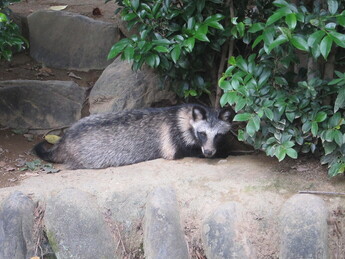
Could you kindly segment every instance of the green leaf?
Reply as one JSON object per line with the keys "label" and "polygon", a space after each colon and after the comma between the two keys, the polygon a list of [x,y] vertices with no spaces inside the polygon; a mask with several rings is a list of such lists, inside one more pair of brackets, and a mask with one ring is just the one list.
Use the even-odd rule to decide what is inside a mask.
{"label": "green leaf", "polygon": [[333,137],[334,140],[338,145],[340,148],[342,145],[344,140],[343,137],[343,133],[342,135],[341,131],[337,130],[334,130]]}
{"label": "green leaf", "polygon": [[316,115],[314,120],[319,123],[323,121],[327,118],[327,114],[326,113],[321,111],[322,112],[318,112]]}
{"label": "green leaf", "polygon": [[314,134],[312,135],[316,137],[318,132],[318,123],[315,121],[314,120],[311,124],[311,133]]}
{"label": "green leaf", "polygon": [[292,12],[291,11],[288,7],[284,7],[277,10],[277,11],[272,14],[274,15],[272,15],[267,19],[266,26],[268,26],[274,23],[283,17]]}
{"label": "green leaf", "polygon": [[259,116],[255,116],[252,118],[255,128],[255,130],[258,131],[260,130],[260,117]]}
{"label": "green leaf", "polygon": [[290,43],[291,42],[293,46],[300,50],[304,51],[308,51],[309,50],[307,42],[300,36],[295,35],[290,39]]}
{"label": "green leaf", "polygon": [[243,130],[238,130],[238,136],[237,137],[239,141],[245,141],[244,132]]}
{"label": "green leaf", "polygon": [[158,46],[154,47],[154,51],[155,50],[158,52],[165,53],[169,52],[169,49],[167,47],[163,46]]}
{"label": "green leaf", "polygon": [[221,30],[224,30],[224,28],[219,22],[215,21],[210,21],[212,22],[208,22],[207,25],[214,28]]}
{"label": "green leaf", "polygon": [[324,142],[323,145],[325,153],[325,155],[331,154],[337,147],[337,145],[333,142]]}
{"label": "green leaf", "polygon": [[267,108],[264,108],[264,113],[268,119],[272,121],[274,117],[274,115],[271,109]]}
{"label": "green leaf", "polygon": [[275,151],[275,156],[278,158],[279,162],[283,160],[284,160],[284,159],[286,155],[286,149],[282,146],[278,146]]}
{"label": "green leaf", "polygon": [[338,1],[336,0],[329,0],[327,1],[329,12],[333,15],[337,12],[338,8]]}
{"label": "green leaf", "polygon": [[133,13],[129,13],[127,14],[122,17],[123,20],[128,22],[129,21],[133,20],[133,19],[137,18],[137,14]]}
{"label": "green leaf", "polygon": [[254,23],[250,28],[248,31],[250,33],[255,33],[264,29],[264,24],[262,23]]}
{"label": "green leaf", "polygon": [[201,13],[205,6],[205,0],[199,0],[196,2],[196,6],[199,13]]}
{"label": "green leaf", "polygon": [[110,59],[112,59],[119,55],[127,46],[130,42],[129,39],[126,38],[121,40],[112,46],[107,57],[108,61]]}
{"label": "green leaf", "polygon": [[236,114],[233,120],[234,121],[248,121],[252,116],[252,114],[248,113],[243,113],[239,114]]}
{"label": "green leaf", "polygon": [[124,49],[123,55],[125,60],[129,60],[128,61],[133,59],[134,54],[134,50],[133,46],[129,45]]}
{"label": "green leaf", "polygon": [[285,114],[288,120],[292,123],[295,118],[296,114],[293,112],[289,112],[291,113],[287,113]]}
{"label": "green leaf", "polygon": [[245,108],[246,103],[246,99],[241,97],[239,98],[237,98],[235,109],[235,112],[237,112],[243,109],[244,106]]}
{"label": "green leaf", "polygon": [[319,44],[321,40],[326,33],[324,31],[320,30],[321,31],[316,31],[310,35],[307,41],[309,47],[314,47],[314,44]]}
{"label": "green leaf", "polygon": [[335,101],[334,108],[334,113],[336,113],[340,108],[344,108],[345,106],[345,86],[343,86],[338,93],[337,97]]}
{"label": "green leaf", "polygon": [[326,35],[328,36],[325,36],[322,40],[320,44],[320,51],[325,60],[327,60],[327,58],[330,52],[333,41],[331,37],[332,36]]}
{"label": "green leaf", "polygon": [[254,136],[256,131],[256,127],[254,122],[253,119],[250,119],[247,124],[246,127],[246,132],[247,132],[249,136],[253,137]]}
{"label": "green leaf", "polygon": [[342,26],[345,27],[345,15],[341,15],[337,16],[337,23]]}
{"label": "green leaf", "polygon": [[152,43],[156,45],[170,45],[171,43],[171,41],[167,39],[161,38],[162,39],[153,40]]}
{"label": "green leaf", "polygon": [[225,91],[227,91],[232,90],[231,83],[227,80],[223,80],[219,82],[219,87]]}
{"label": "green leaf", "polygon": [[204,21],[205,24],[209,24],[207,23],[215,21],[219,21],[223,19],[224,19],[225,16],[221,14],[213,14],[215,15],[208,16]]}
{"label": "green leaf", "polygon": [[243,37],[244,36],[245,26],[243,22],[239,22],[236,26],[238,32],[240,36],[241,37]]}
{"label": "green leaf", "polygon": [[255,48],[263,39],[263,35],[260,35],[260,36],[256,38],[252,45],[252,48]]}
{"label": "green leaf", "polygon": [[131,3],[135,11],[138,9],[140,1],[138,0],[132,0]]}
{"label": "green leaf", "polygon": [[288,84],[287,80],[283,77],[278,77],[280,76],[276,77],[275,78],[275,83],[279,85],[287,86]]}
{"label": "green leaf", "polygon": [[171,57],[174,63],[178,62],[177,61],[180,57],[181,52],[181,48],[180,45],[176,45],[171,52]]}
{"label": "green leaf", "polygon": [[284,35],[279,35],[270,45],[269,43],[268,54],[271,52],[272,48],[273,49],[284,43],[288,41],[287,37]]}
{"label": "green leaf", "polygon": [[208,31],[208,27],[207,25],[204,25],[200,26],[198,30],[195,32],[194,37],[199,40],[202,41],[209,42],[209,40],[207,36],[206,35]]}
{"label": "green leaf", "polygon": [[292,148],[288,148],[287,150],[286,148],[286,154],[290,157],[294,159],[297,159],[298,155],[297,151],[296,150]]}
{"label": "green leaf", "polygon": [[337,45],[343,47],[341,48],[345,48],[345,34],[342,34],[335,31],[330,31],[329,34],[333,40]]}
{"label": "green leaf", "polygon": [[8,21],[7,17],[4,13],[0,13],[0,22],[7,22]]}
{"label": "green leaf", "polygon": [[195,38],[191,37],[192,38],[187,38],[189,39],[185,40],[183,45],[186,46],[188,52],[192,52],[193,49],[195,44]]}
{"label": "green leaf", "polygon": [[158,66],[159,64],[159,60],[158,62],[159,56],[155,54],[150,54],[152,55],[147,56],[145,60],[145,61],[149,66],[153,68]]}
{"label": "green leaf", "polygon": [[297,20],[296,15],[295,13],[291,13],[287,15],[286,14],[285,21],[286,23],[290,29],[295,29],[295,28],[297,24]]}
{"label": "green leaf", "polygon": [[343,174],[345,170],[345,164],[343,163],[335,162],[337,163],[333,163],[329,169],[328,174],[331,177],[333,177],[339,174]]}

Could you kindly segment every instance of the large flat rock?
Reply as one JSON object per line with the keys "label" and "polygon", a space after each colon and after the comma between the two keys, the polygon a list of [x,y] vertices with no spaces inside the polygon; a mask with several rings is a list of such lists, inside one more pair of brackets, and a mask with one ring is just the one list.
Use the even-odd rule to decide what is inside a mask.
{"label": "large flat rock", "polygon": [[[322,168],[317,162],[313,163],[309,160],[298,160],[284,161],[280,163],[274,158],[269,158],[264,155],[233,156],[222,160],[188,158],[174,161],[160,159],[127,166],[97,170],[64,170],[55,174],[43,174],[23,180],[19,185],[0,189],[0,201],[4,199],[15,190],[20,190],[26,194],[30,194],[33,199],[45,202],[53,196],[67,188],[75,188],[87,193],[93,197],[97,207],[111,211],[111,219],[116,223],[126,248],[128,243],[129,232],[141,239],[143,227],[143,214],[149,193],[158,187],[165,185],[173,186],[176,192],[176,196],[182,227],[187,240],[190,253],[197,258],[197,254],[203,254],[200,238],[205,217],[212,214],[217,208],[228,202],[239,202],[246,208],[246,221],[245,230],[252,245],[258,259],[278,258],[280,247],[280,212],[286,201],[300,190],[326,190],[332,192],[343,192],[345,185],[345,181],[342,176],[331,180],[327,176],[327,168]],[[335,196],[322,196],[330,212],[335,211],[339,208],[344,208],[344,198]],[[336,245],[332,231],[331,225],[328,232],[333,238],[332,244]]]}
{"label": "large flat rock", "polygon": [[85,90],[72,81],[47,81],[25,80],[11,80],[9,81],[0,81],[0,125],[7,127],[21,129],[47,129],[60,128],[68,126],[81,118],[81,111],[85,96]]}
{"label": "large flat rock", "polygon": [[79,14],[61,11],[40,10],[28,16],[28,23],[30,34],[30,54],[36,61],[41,62],[46,66],[55,68],[70,69],[85,71],[96,69],[103,69],[111,63],[107,59],[107,55],[111,47],[120,37],[118,29],[114,24],[93,19]]}

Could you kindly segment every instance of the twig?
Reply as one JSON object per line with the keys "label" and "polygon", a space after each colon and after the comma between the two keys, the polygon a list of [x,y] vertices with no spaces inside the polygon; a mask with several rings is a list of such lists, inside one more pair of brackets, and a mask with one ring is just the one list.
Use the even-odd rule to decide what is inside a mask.
{"label": "twig", "polygon": [[[225,42],[223,46],[222,47],[221,58],[218,70],[217,77],[219,79],[224,71],[225,66],[227,58],[230,58],[233,54],[234,43],[234,39],[232,37],[229,44],[229,41]],[[215,106],[215,108],[220,108],[220,99],[222,94],[222,90],[220,87],[216,87]],[[233,1],[231,0],[227,0],[225,3],[225,7],[229,7],[230,9],[230,18],[233,18],[234,16]],[[225,23],[225,26],[227,26],[229,22],[228,19]]]}
{"label": "twig", "polygon": [[300,191],[297,193],[304,194],[312,194],[327,195],[332,195],[345,196],[345,193],[341,192],[333,192],[317,191]]}

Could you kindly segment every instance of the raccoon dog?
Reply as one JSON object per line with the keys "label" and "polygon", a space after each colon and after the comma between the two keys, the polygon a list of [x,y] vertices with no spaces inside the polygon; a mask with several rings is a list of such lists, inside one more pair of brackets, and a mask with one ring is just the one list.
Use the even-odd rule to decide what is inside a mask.
{"label": "raccoon dog", "polygon": [[232,111],[228,109],[217,110],[194,104],[187,104],[179,106],[160,108],[151,108],[118,113],[98,114],[83,118],[70,127],[62,138],[50,149],[45,149],[45,142],[41,142],[34,147],[34,152],[42,159],[50,162],[67,164],[70,169],[87,168],[101,168],[126,165],[159,158],[174,159],[190,156],[197,156],[212,157],[216,153],[218,145],[222,138],[231,128]]}

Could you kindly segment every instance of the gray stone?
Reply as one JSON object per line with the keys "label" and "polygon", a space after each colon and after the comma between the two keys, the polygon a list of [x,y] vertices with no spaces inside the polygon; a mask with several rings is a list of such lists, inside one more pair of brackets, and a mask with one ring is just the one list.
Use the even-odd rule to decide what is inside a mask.
{"label": "gray stone", "polygon": [[33,235],[34,227],[34,215],[35,205],[33,201],[22,193],[18,191],[15,191],[3,202],[0,214],[0,259],[23,259],[30,258],[35,255],[35,244]]}
{"label": "gray stone", "polygon": [[30,34],[30,54],[36,61],[40,62],[49,67],[86,71],[94,69],[103,69],[111,63],[107,59],[108,52],[113,44],[120,38],[118,30],[114,24],[106,22],[95,20],[82,15],[63,11],[40,10],[28,16],[28,23]]}
{"label": "gray stone", "polygon": [[47,81],[25,80],[12,80],[10,81],[0,81],[0,124],[11,128],[32,129],[46,129],[66,127],[78,120],[81,116],[81,110],[85,95],[85,90],[72,81]]}
{"label": "gray stone", "polygon": [[249,258],[247,259],[257,258],[247,236],[248,235],[246,225],[246,221],[243,207],[238,202],[228,202],[217,208],[205,221],[202,228],[202,237],[205,253],[208,259],[229,259],[233,258],[244,259]]}
{"label": "gray stone", "polygon": [[179,212],[175,193],[173,189],[168,187],[159,187],[152,192],[147,203],[146,207],[144,223],[144,244],[145,258],[150,259],[174,259],[178,258],[180,259],[189,258],[188,250],[186,241],[184,237],[184,234],[181,228]]}
{"label": "gray stone", "polygon": [[92,89],[89,96],[90,106],[90,113],[115,112],[134,109],[138,108],[149,107],[153,104],[165,101],[171,103],[175,103],[175,94],[173,93],[159,88],[160,82],[159,76],[154,73],[151,69],[144,67],[141,71],[133,72],[129,63],[121,60],[119,56],[111,65],[106,68]]}
{"label": "gray stone", "polygon": [[58,259],[73,258],[81,258],[85,259],[92,258],[121,258],[120,254],[116,254],[116,245],[115,236],[111,233],[110,229],[92,196],[84,192],[74,189],[65,189],[54,197],[47,201],[45,216],[45,220],[47,235],[50,243]]}
{"label": "gray stone", "polygon": [[312,259],[316,258],[320,259],[324,259],[328,258],[328,233],[327,224],[328,212],[325,204],[321,198],[312,195],[301,194],[295,195],[286,202],[283,207],[280,214],[281,227],[280,230],[281,241],[280,248],[280,254],[279,258],[284,259],[294,259],[299,258],[308,259]]}
{"label": "gray stone", "polygon": [[109,210],[111,214],[110,216],[112,221],[117,225],[123,241],[126,248],[127,252],[137,251],[139,254],[143,251],[138,251],[142,245],[143,241],[143,237],[142,222],[144,215],[145,209],[146,199],[150,192],[150,189],[144,186],[140,186],[140,190],[131,190],[113,193],[107,200],[105,205]]}

